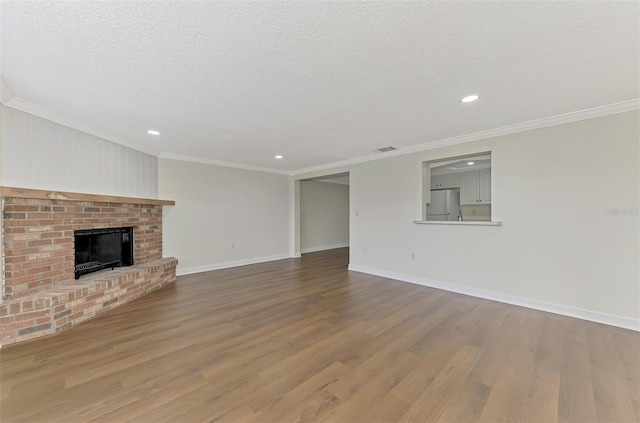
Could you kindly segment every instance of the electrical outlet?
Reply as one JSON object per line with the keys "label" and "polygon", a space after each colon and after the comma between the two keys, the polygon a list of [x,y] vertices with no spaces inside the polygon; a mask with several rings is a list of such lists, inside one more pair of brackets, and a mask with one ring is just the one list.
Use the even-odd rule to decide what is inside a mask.
{"label": "electrical outlet", "polygon": [[411,254],[411,258],[412,260],[416,260],[416,256],[415,252],[412,252]]}
{"label": "electrical outlet", "polygon": [[363,248],[363,253],[366,254],[367,254],[368,250],[368,248],[366,247]]}
{"label": "electrical outlet", "polygon": [[355,216],[358,217],[359,215],[359,209],[356,209],[355,212]]}
{"label": "electrical outlet", "polygon": [[235,249],[235,243],[232,243],[231,246],[232,249]]}

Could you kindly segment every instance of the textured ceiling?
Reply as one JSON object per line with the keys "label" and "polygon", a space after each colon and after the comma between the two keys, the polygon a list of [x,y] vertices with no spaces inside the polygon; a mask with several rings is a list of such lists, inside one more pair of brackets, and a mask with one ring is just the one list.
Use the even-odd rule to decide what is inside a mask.
{"label": "textured ceiling", "polygon": [[[639,2],[184,2],[174,1],[134,2],[104,1],[52,2],[1,1],[1,75],[17,98],[62,114],[154,152],[171,153],[283,170],[295,170],[368,155],[376,148],[390,146],[402,148],[570,112],[639,98]],[[462,104],[459,98],[472,92],[482,96],[476,103]],[[145,134],[150,127],[162,132],[158,138]],[[283,160],[274,159],[275,154],[284,154]]]}

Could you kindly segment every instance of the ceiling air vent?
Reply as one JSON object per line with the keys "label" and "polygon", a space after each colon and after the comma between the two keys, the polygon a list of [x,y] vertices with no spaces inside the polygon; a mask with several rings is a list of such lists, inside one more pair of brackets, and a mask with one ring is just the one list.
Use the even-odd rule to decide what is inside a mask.
{"label": "ceiling air vent", "polygon": [[389,152],[389,151],[393,151],[397,150],[397,148],[390,146],[387,147],[379,148],[373,151],[380,153]]}

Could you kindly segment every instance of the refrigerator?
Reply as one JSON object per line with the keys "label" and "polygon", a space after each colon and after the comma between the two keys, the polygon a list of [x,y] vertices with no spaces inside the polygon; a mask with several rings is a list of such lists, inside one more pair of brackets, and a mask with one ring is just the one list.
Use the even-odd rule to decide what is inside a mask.
{"label": "refrigerator", "polygon": [[430,203],[427,203],[427,213],[426,220],[437,221],[457,221],[460,210],[460,193],[452,190],[431,190],[431,196]]}

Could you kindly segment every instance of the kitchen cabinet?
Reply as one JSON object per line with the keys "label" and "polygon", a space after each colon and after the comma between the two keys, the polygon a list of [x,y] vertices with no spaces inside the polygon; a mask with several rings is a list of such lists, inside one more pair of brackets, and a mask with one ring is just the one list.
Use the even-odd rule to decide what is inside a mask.
{"label": "kitchen cabinet", "polygon": [[461,187],[461,179],[459,174],[446,174],[442,175],[431,175],[431,189],[455,189]]}
{"label": "kitchen cabinet", "polygon": [[491,169],[481,169],[483,170],[466,172],[461,174],[461,195],[460,197],[461,205],[491,204]]}
{"label": "kitchen cabinet", "polygon": [[485,204],[491,204],[491,169],[484,169],[479,171],[479,195],[480,203]]}

